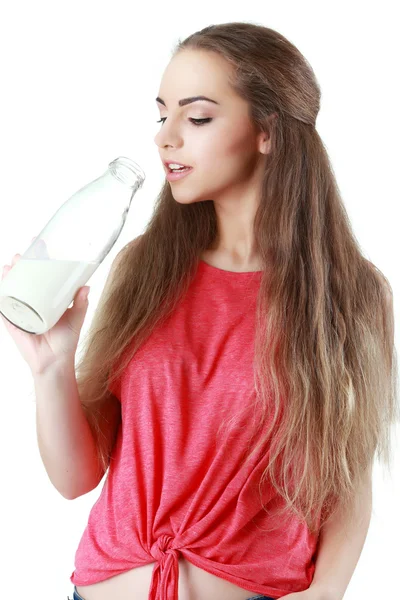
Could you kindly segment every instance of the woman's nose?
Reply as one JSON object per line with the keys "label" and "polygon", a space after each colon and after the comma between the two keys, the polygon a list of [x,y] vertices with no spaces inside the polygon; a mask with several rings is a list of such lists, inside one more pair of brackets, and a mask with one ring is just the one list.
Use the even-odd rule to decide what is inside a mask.
{"label": "woman's nose", "polygon": [[172,146],[172,147],[177,145],[180,137],[179,128],[173,121],[173,120],[169,118],[164,121],[159,130],[154,138],[154,142],[160,147]]}

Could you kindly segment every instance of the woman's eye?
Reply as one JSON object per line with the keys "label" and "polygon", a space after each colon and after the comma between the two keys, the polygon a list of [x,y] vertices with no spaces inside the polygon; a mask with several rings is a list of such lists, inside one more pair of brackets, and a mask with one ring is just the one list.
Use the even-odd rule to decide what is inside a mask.
{"label": "woman's eye", "polygon": [[[201,119],[189,118],[190,121],[193,122],[194,125],[199,126],[211,121],[213,119],[211,118],[205,118]],[[163,124],[166,119],[166,117],[162,118],[156,123],[158,123],[162,122]]]}

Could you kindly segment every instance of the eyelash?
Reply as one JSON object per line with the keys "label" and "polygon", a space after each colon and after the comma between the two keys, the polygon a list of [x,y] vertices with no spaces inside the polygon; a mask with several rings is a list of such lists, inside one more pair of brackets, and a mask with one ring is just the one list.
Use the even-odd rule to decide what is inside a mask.
{"label": "eyelash", "polygon": [[[211,121],[213,119],[211,118],[205,118],[201,119],[189,118],[190,121],[196,126],[200,126],[205,124]],[[162,118],[156,123],[158,123],[162,122],[163,124],[166,119],[166,117]]]}

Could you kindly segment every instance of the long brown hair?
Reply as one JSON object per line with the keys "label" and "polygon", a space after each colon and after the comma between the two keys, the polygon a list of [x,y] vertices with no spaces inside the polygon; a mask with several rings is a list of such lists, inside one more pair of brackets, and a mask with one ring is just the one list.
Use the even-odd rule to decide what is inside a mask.
{"label": "long brown hair", "polygon": [[[254,220],[254,236],[264,269],[257,300],[257,326],[254,359],[254,383],[263,416],[254,433],[257,444],[253,451],[268,442],[270,461],[259,483],[270,481],[286,501],[285,505],[315,532],[338,506],[351,510],[354,495],[371,469],[375,454],[391,469],[391,426],[400,419],[397,401],[397,356],[394,344],[393,290],[384,275],[362,255],[340,195],[327,152],[314,124],[320,107],[320,89],[311,66],[294,45],[274,30],[256,24],[237,22],[209,26],[179,42],[174,54],[188,49],[214,52],[226,59],[227,75],[234,91],[248,102],[251,118],[257,127],[271,136],[272,146],[264,171],[260,204]],[[81,401],[99,447],[99,461],[104,475],[110,463],[110,451],[101,435],[100,404],[110,401],[109,381],[118,378],[142,343],[171,314],[196,273],[201,253],[214,244],[218,230],[213,200],[183,205],[174,200],[169,183],[165,181],[157,198],[151,219],[143,234],[121,252],[110,286],[99,301],[76,372]]]}

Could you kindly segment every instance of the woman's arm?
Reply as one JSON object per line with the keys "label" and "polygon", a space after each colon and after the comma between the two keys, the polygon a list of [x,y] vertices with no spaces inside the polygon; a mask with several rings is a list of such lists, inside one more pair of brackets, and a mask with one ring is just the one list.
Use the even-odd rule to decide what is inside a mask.
{"label": "woman's arm", "polygon": [[363,548],[370,524],[372,509],[372,466],[371,466],[360,489],[355,498],[359,519],[352,521],[345,517],[343,513],[339,511],[321,528],[317,554],[316,567],[313,581],[310,588],[319,588],[325,597],[334,600],[342,600],[357,564]]}

